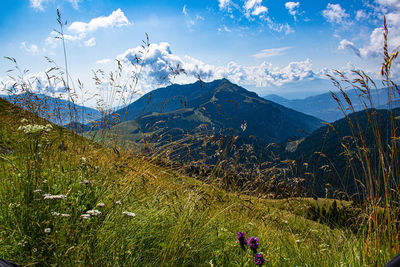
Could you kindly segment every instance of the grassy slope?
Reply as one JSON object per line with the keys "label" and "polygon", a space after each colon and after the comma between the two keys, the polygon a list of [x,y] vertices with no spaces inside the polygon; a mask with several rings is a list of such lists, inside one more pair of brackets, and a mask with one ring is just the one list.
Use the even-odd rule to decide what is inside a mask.
{"label": "grassy slope", "polygon": [[[146,159],[134,157],[122,152],[110,151],[60,128],[56,128],[50,133],[35,139],[17,130],[22,118],[41,123],[39,119],[0,100],[0,257],[24,264],[73,266],[101,265],[132,266],[210,266],[210,260],[216,266],[253,266],[251,253],[242,251],[235,242],[237,230],[260,237],[260,251],[269,258],[269,266],[359,266],[365,263],[364,240],[345,230],[334,229],[294,214],[301,214],[306,200],[288,200],[274,201],[227,192],[154,165]],[[85,221],[80,215],[91,209],[99,209],[102,213]],[[65,199],[45,200],[42,195],[47,193],[68,195]],[[57,149],[61,139],[65,140],[68,149],[64,152]],[[385,250],[380,258],[375,258],[379,265],[388,260]],[[124,216],[123,211],[135,212],[136,217]],[[70,217],[54,216],[51,212],[66,213]],[[85,180],[91,181],[88,185],[79,183]],[[99,203],[105,203],[104,207],[95,207]],[[50,228],[52,233],[45,233],[45,228]],[[297,212],[291,212],[294,206]]]}

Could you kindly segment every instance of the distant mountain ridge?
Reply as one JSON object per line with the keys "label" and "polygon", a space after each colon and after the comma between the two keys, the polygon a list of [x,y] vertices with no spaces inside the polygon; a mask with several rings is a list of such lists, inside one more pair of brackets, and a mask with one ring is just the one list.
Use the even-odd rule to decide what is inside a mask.
{"label": "distant mountain ridge", "polygon": [[205,125],[210,129],[217,131],[223,130],[228,131],[241,137],[254,137],[260,142],[264,144],[271,142],[279,142],[294,136],[304,136],[321,126],[321,120],[309,115],[296,111],[260,97],[256,94],[230,82],[226,78],[207,83],[199,81],[193,84],[179,85],[175,84],[167,87],[157,89],[145,95],[126,107],[115,112],[114,117],[118,116],[125,121],[113,127],[128,127],[130,134],[137,134],[141,131],[146,132],[156,131],[152,126],[161,122],[163,126],[171,130],[178,129],[188,132],[192,131],[200,125]]}
{"label": "distant mountain ridge", "polygon": [[[299,170],[299,174],[306,178],[307,187],[316,195],[320,197],[326,197],[326,189],[329,189],[329,196],[339,197],[341,192],[345,192],[350,196],[360,197],[358,193],[362,192],[361,182],[365,184],[365,179],[359,159],[356,155],[355,142],[360,142],[358,134],[354,137],[348,119],[344,118],[336,121],[331,124],[333,126],[325,126],[318,129],[301,141],[295,151],[291,152],[287,151],[284,157],[296,160]],[[362,132],[371,162],[372,166],[373,177],[379,177],[379,167],[377,166],[379,161],[377,145],[373,130],[374,127],[379,130],[384,152],[388,153],[391,141],[388,137],[390,137],[390,121],[393,121],[393,126],[398,130],[400,126],[400,120],[394,119],[400,115],[400,108],[396,108],[391,110],[381,110],[373,109],[365,110],[350,114],[349,118],[354,125],[359,124]],[[342,144],[352,150],[352,168],[348,166],[348,155]],[[376,118],[376,123],[372,126],[369,117]],[[311,177],[305,173],[314,173],[314,178]],[[354,177],[359,181],[357,182]]]}
{"label": "distant mountain ridge", "polygon": [[[263,98],[273,101],[282,105],[293,109],[316,117],[328,122],[332,122],[344,117],[343,112],[340,110],[336,101],[332,96],[330,92],[309,97],[302,99],[298,99],[290,100],[274,94],[265,96]],[[371,94],[373,102],[375,108],[382,109],[388,109],[387,105],[389,101],[387,89],[375,89],[371,90]],[[365,107],[360,100],[359,95],[360,91],[353,89],[346,91],[354,106],[356,112],[365,109]],[[339,91],[336,96],[345,104],[345,99]],[[393,107],[400,107],[400,103],[395,102]]]}
{"label": "distant mountain ridge", "polygon": [[16,95],[0,95],[0,97],[22,108],[35,113],[39,116],[47,119],[50,121],[59,125],[66,125],[75,122],[82,124],[85,124],[98,119],[102,116],[101,112],[95,109],[76,104],[59,98],[51,97],[41,94],[27,93]]}

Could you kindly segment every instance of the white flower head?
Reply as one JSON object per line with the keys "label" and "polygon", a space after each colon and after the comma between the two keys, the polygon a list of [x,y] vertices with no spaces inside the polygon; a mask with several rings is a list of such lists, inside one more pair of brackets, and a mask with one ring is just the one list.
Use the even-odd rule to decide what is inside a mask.
{"label": "white flower head", "polygon": [[45,228],[44,231],[46,234],[50,234],[51,232],[51,228]]}
{"label": "white flower head", "polygon": [[90,214],[92,216],[96,216],[101,214],[102,213],[98,210],[90,210],[86,212],[88,213],[86,214]]}
{"label": "white flower head", "polygon": [[131,217],[136,217],[136,214],[132,212],[124,211],[123,214],[124,214]]}
{"label": "white flower head", "polygon": [[88,220],[90,218],[90,214],[82,214],[81,216],[84,220]]}

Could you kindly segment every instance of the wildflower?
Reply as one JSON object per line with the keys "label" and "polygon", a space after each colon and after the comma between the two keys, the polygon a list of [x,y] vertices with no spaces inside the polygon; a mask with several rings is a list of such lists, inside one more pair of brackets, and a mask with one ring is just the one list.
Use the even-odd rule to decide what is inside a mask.
{"label": "wildflower", "polygon": [[44,228],[44,232],[47,234],[50,234],[51,232],[51,228],[47,228],[45,230]]}
{"label": "wildflower", "polygon": [[60,213],[56,212],[51,212],[51,215],[56,216],[60,216]]}
{"label": "wildflower", "polygon": [[120,205],[123,203],[119,200],[115,202],[115,204]]}
{"label": "wildflower", "polygon": [[247,245],[247,241],[245,237],[245,233],[243,232],[237,232],[237,238],[238,238],[236,242],[240,244],[240,245],[244,250],[246,243]]}
{"label": "wildflower", "polygon": [[88,220],[90,218],[90,214],[82,214],[81,216],[84,220]]}
{"label": "wildflower", "polygon": [[124,211],[123,214],[124,214],[131,217],[135,217],[136,215],[136,214],[132,212]]}
{"label": "wildflower", "polygon": [[99,203],[95,206],[100,207],[102,207],[106,205],[103,203]]}
{"label": "wildflower", "polygon": [[263,257],[263,254],[261,253],[259,254],[255,254],[254,259],[253,257],[253,262],[256,264],[254,265],[261,266],[264,264],[265,260]]}
{"label": "wildflower", "polygon": [[62,214],[59,216],[64,217],[70,217],[70,214]]}
{"label": "wildflower", "polygon": [[86,212],[88,213],[86,214],[90,214],[92,216],[96,216],[101,214],[102,213],[98,210],[90,210]]}
{"label": "wildflower", "polygon": [[67,198],[67,196],[62,194],[58,195],[45,194],[43,195],[44,199],[63,199]]}
{"label": "wildflower", "polygon": [[248,244],[250,249],[255,253],[256,253],[259,246],[259,241],[257,237],[253,237],[251,234],[251,236],[247,241]]}
{"label": "wildflower", "polygon": [[21,121],[21,123],[27,123],[29,121],[25,118],[24,117]]}
{"label": "wildflower", "polygon": [[34,193],[41,192],[43,190],[39,189],[37,189],[33,191]]}

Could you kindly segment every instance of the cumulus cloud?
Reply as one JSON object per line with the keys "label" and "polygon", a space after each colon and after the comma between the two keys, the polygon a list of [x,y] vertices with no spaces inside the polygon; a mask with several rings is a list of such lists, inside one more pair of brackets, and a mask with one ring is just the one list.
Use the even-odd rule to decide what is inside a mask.
{"label": "cumulus cloud", "polygon": [[[79,21],[73,22],[68,28],[66,33],[64,33],[64,41],[74,42],[79,41],[80,45],[91,47],[96,46],[96,38],[92,37],[86,40],[87,35],[93,33],[99,29],[104,28],[118,28],[132,24],[127,18],[121,9],[118,9],[114,11],[107,17],[102,16],[92,19],[87,23]],[[61,41],[56,38],[60,35],[56,32],[52,31],[46,40],[46,44],[53,48],[57,47],[57,44]]]}
{"label": "cumulus cloud", "polygon": [[264,62],[259,65],[251,66],[243,66],[233,62],[228,63],[227,66],[217,67],[215,75],[217,78],[224,77],[235,83],[242,85],[250,85],[258,87],[281,86],[291,82],[305,80],[312,80],[318,77],[317,76],[312,69],[311,59],[306,59],[308,60],[289,63],[286,67],[282,68],[277,67],[268,62]]}
{"label": "cumulus cloud", "polygon": [[299,13],[299,9],[298,11],[300,4],[299,2],[286,2],[285,4],[285,8],[288,10],[289,14],[293,16],[296,21],[296,15],[300,14]]}
{"label": "cumulus cloud", "polygon": [[246,17],[254,16],[258,16],[260,15],[268,12],[268,8],[262,5],[262,0],[247,0],[244,5],[244,8]]}
{"label": "cumulus cloud", "polygon": [[151,84],[166,83],[170,82],[175,70],[182,68],[184,69],[187,75],[196,77],[199,76],[206,79],[212,75],[212,66],[206,64],[198,60],[188,56],[182,58],[172,53],[169,42],[162,42],[158,44],[154,43],[150,44],[148,48],[144,48],[139,46],[135,48],[129,49],[117,57],[121,62],[135,64],[139,63],[143,68],[142,72],[147,84]]}
{"label": "cumulus cloud", "polygon": [[282,48],[277,48],[265,49],[260,52],[253,55],[254,58],[261,59],[265,58],[272,57],[284,54],[284,52],[293,47],[280,47]]}
{"label": "cumulus cloud", "polygon": [[346,18],[350,15],[346,13],[345,9],[344,9],[339,5],[341,4],[334,4],[328,3],[327,7],[326,9],[322,11],[323,16],[327,19],[327,21],[331,23],[335,23],[339,24],[344,23]]}
{"label": "cumulus cloud", "polygon": [[[142,75],[140,81],[143,83],[142,88],[153,88],[161,83],[168,83],[172,81],[174,70],[178,66],[185,70],[186,75],[180,75],[178,80],[185,82],[191,82],[199,76],[206,81],[223,78],[227,78],[233,82],[244,86],[249,85],[258,87],[279,86],[296,81],[317,79],[317,75],[312,69],[311,60],[292,62],[283,68],[275,66],[265,61],[258,65],[246,66],[231,62],[226,65],[220,66],[209,65],[199,60],[189,56],[179,57],[173,53],[168,43],[163,42],[158,44],[151,44],[146,52],[142,47],[131,48],[116,58],[122,62],[135,65],[139,62],[143,66]],[[281,53],[290,47],[280,48],[263,51],[265,56],[271,56],[275,54]]]}
{"label": "cumulus cloud", "polygon": [[22,49],[29,54],[37,54],[39,53],[39,49],[37,45],[33,44],[29,45],[25,42],[22,42],[20,46],[21,50]]}
{"label": "cumulus cloud", "polygon": [[[30,5],[31,3],[32,8],[39,10],[44,10],[44,4],[46,4],[48,2],[55,2],[55,0],[30,0]],[[82,0],[65,0],[70,3],[71,3],[74,9],[78,9],[79,7],[79,2]]]}
{"label": "cumulus cloud", "polygon": [[101,16],[93,19],[88,23],[77,21],[72,23],[68,28],[68,30],[76,34],[81,35],[85,35],[88,33],[93,32],[101,28],[105,28],[118,27],[126,26],[131,24],[121,9],[114,10],[108,17]]}

